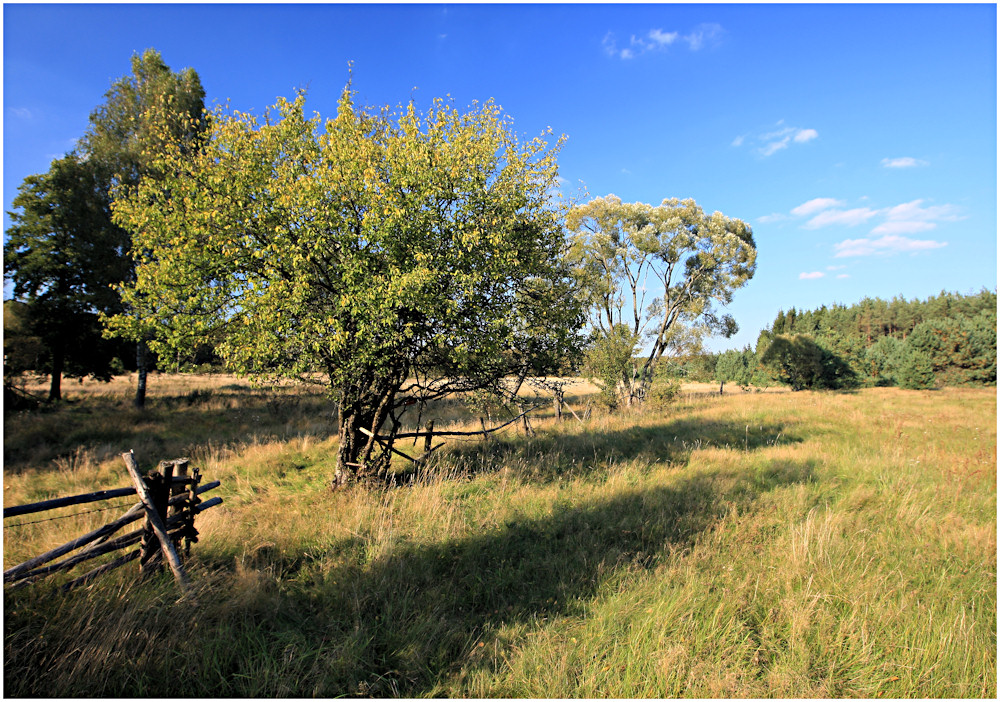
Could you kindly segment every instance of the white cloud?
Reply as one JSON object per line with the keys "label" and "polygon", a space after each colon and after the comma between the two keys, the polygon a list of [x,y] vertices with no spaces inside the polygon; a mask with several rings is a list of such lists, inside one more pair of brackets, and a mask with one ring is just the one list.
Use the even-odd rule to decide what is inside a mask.
{"label": "white cloud", "polygon": [[665,31],[659,28],[650,30],[643,36],[631,35],[628,48],[618,48],[614,32],[609,31],[602,40],[602,48],[607,55],[625,60],[631,59],[648,52],[662,51],[679,42],[685,42],[691,51],[697,51],[707,46],[713,46],[718,44],[725,32],[719,24],[700,24],[686,35],[676,31]]}
{"label": "white cloud", "polygon": [[848,274],[839,274],[835,277],[838,279],[849,279],[851,276]]}
{"label": "white cloud", "polygon": [[908,252],[915,253],[944,247],[948,243],[929,240],[917,240],[889,234],[876,239],[864,238],[860,239],[846,240],[834,245],[835,257],[853,257],[879,255],[889,255]]}
{"label": "white cloud", "polygon": [[945,205],[925,207],[920,207],[924,199],[919,199],[889,208],[886,212],[887,219],[893,221],[928,221],[932,220],[943,221],[956,221],[961,219],[957,209],[951,205]]}
{"label": "white cloud", "polygon": [[735,138],[734,139],[730,144],[734,147],[738,147],[742,145],[746,137],[741,135]]}
{"label": "white cloud", "polygon": [[664,32],[659,29],[654,29],[649,32],[649,38],[658,44],[663,45],[668,45],[674,43],[680,35],[676,32]]}
{"label": "white cloud", "polygon": [[887,221],[877,226],[871,230],[871,234],[889,234],[893,235],[904,234],[911,234],[931,230],[937,227],[935,222],[917,221]]}
{"label": "white cloud", "polygon": [[818,271],[813,272],[803,272],[799,274],[799,280],[817,279],[825,277],[825,273]]}
{"label": "white cloud", "polygon": [[[835,245],[836,257],[880,255],[919,251],[942,247],[947,244],[932,240],[918,240],[903,236],[935,230],[939,222],[956,221],[963,219],[958,208],[950,204],[925,206],[923,198],[886,208],[877,209],[868,207],[843,209],[845,202],[831,198],[815,198],[792,209],[790,215],[801,217],[812,217],[802,225],[806,230],[832,226],[857,226],[875,218],[882,219],[869,231],[873,238],[849,239]],[[773,220],[778,215],[768,215]]]}
{"label": "white cloud", "polygon": [[30,109],[26,108],[12,108],[14,107],[8,109],[14,116],[20,119],[27,120],[32,119],[33,115]]}
{"label": "white cloud", "polygon": [[817,212],[835,207],[843,206],[845,202],[831,198],[815,198],[796,207],[791,210],[792,214],[798,216],[806,216]]}
{"label": "white cloud", "polygon": [[824,210],[808,221],[804,226],[809,229],[814,229],[827,226],[835,225],[856,226],[879,214],[879,210],[873,210],[869,208],[856,208],[848,210]]}
{"label": "white cloud", "polygon": [[772,213],[772,214],[761,216],[757,218],[757,222],[764,224],[776,222],[786,220],[787,216],[781,213]]}
{"label": "white cloud", "polygon": [[[792,143],[803,144],[819,137],[818,131],[814,129],[784,126],[784,120],[779,120],[776,125],[777,129],[757,135],[754,140],[761,145],[755,150],[764,157],[770,156],[777,152],[786,148]],[[733,146],[739,146],[743,144],[745,137],[738,137],[738,141],[733,141]]]}
{"label": "white cloud", "polygon": [[723,33],[723,28],[717,24],[701,24],[693,32],[683,37],[693,52],[699,50],[707,43],[716,43]]}
{"label": "white cloud", "polygon": [[801,129],[796,132],[793,140],[797,143],[804,143],[809,141],[818,137],[818,132],[814,129]]}
{"label": "white cloud", "polygon": [[791,137],[784,137],[783,139],[769,143],[759,149],[759,152],[765,157],[770,156],[782,149],[787,148]]}
{"label": "white cloud", "polygon": [[928,165],[928,162],[911,157],[900,157],[898,158],[884,158],[881,162],[882,166],[888,168],[909,168]]}
{"label": "white cloud", "polygon": [[610,56],[615,56],[618,52],[615,43],[614,33],[609,31],[602,40],[602,46],[606,54]]}
{"label": "white cloud", "polygon": [[830,265],[826,267],[826,270],[832,271],[845,269],[847,267],[843,265]]}

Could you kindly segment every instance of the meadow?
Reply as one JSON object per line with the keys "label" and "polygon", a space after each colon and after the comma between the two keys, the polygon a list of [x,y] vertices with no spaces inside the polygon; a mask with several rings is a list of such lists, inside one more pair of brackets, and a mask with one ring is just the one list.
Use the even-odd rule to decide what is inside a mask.
{"label": "meadow", "polygon": [[[328,488],[335,460],[334,416],[319,388],[290,385],[256,387],[227,376],[156,376],[151,380],[148,410],[132,410],[128,382],[66,384],[67,402],[50,411],[8,415],[4,427],[4,506],[129,484],[119,454],[132,448],[143,467],[186,454],[220,487],[225,504],[198,516],[199,539],[187,564],[198,604],[182,600],[169,572],[141,582],[129,566],[64,596],[58,577],[4,596],[4,696],[477,697],[997,697],[996,389],[913,391],[882,387],[851,392],[747,392],[690,386],[666,409],[591,414],[584,421],[540,412],[532,438],[513,426],[489,439],[451,440],[412,483],[390,487],[359,484],[335,493]],[[44,523],[29,516],[4,520],[5,568],[104,522],[108,513],[90,513]],[[440,426],[480,426],[458,402],[444,402],[423,416]],[[580,413],[594,388],[583,384],[569,391],[568,403]]]}

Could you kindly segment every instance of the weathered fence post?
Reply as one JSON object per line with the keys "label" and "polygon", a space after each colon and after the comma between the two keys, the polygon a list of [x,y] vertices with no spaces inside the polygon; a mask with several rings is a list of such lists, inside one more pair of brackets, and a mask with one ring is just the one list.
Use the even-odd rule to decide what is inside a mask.
{"label": "weathered fence post", "polygon": [[[174,463],[162,460],[159,464],[159,471],[150,472],[145,479],[148,491],[156,514],[164,524],[167,519],[167,510],[172,491],[172,483]],[[140,571],[144,574],[151,574],[159,571],[162,567],[161,544],[153,526],[153,515],[147,511],[147,517],[145,523],[141,544]]]}
{"label": "weathered fence post", "polygon": [[185,555],[187,557],[190,553],[191,544],[198,542],[198,533],[194,525],[194,520],[196,512],[196,507],[201,501],[197,495],[197,491],[200,483],[201,476],[199,467],[194,467],[193,472],[192,479],[189,485],[186,512],[186,517],[184,521]]}
{"label": "weathered fence post", "polygon": [[[159,541],[160,547],[174,575],[186,594],[190,593],[191,585],[170,540],[156,505],[147,488],[145,482],[140,474],[131,451],[122,455],[123,459],[140,499],[145,507],[149,522]],[[163,511],[167,508],[164,502]]]}
{"label": "weathered fence post", "polygon": [[426,428],[427,434],[425,435],[424,448],[424,454],[426,455],[430,453],[433,436],[434,420],[431,420],[427,423]]}

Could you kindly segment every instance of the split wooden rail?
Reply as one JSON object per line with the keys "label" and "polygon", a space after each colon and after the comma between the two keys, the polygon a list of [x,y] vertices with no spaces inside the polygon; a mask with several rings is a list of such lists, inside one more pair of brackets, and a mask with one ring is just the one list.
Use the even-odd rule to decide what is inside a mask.
{"label": "split wooden rail", "polygon": [[[190,582],[184,570],[179,552],[180,542],[184,542],[184,556],[190,555],[190,545],[198,540],[198,533],[194,526],[195,515],[222,502],[221,498],[215,497],[203,502],[200,495],[219,486],[221,482],[215,481],[202,485],[200,470],[194,467],[189,474],[190,462],[185,458],[160,462],[157,469],[143,476],[137,467],[133,453],[122,454],[133,486],[59,498],[3,509],[3,518],[36,513],[73,505],[84,504],[137,494],[140,501],[112,522],[4,571],[4,583],[16,588],[35,582],[53,573],[69,569],[94,558],[139,544],[139,548],[87,572],[64,584],[64,590],[89,582],[97,576],[138,559],[140,573],[147,574],[158,571],[165,560],[185,593],[190,594]],[[142,529],[110,539],[119,530],[143,518],[145,522]],[[78,553],[58,560],[79,549]]]}

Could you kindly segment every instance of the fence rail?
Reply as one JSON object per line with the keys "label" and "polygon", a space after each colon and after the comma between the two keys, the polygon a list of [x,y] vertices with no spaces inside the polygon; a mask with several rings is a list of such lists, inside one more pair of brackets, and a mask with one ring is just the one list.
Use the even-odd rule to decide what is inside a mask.
{"label": "fence rail", "polygon": [[[4,518],[46,511],[68,506],[137,495],[140,501],[131,507],[120,517],[92,531],[4,571],[4,582],[16,588],[25,586],[58,571],[67,570],[89,560],[140,543],[138,549],[85,573],[64,585],[64,590],[88,582],[99,575],[136,559],[140,560],[140,572],[146,574],[160,570],[165,560],[185,593],[190,593],[190,582],[184,570],[178,550],[181,540],[185,543],[184,554],[189,556],[191,544],[198,541],[198,533],[194,526],[195,515],[223,502],[218,496],[202,502],[200,495],[220,486],[220,480],[201,485],[200,471],[195,467],[189,476],[189,460],[184,458],[160,462],[157,469],[142,475],[137,467],[133,453],[122,454],[133,486],[58,498],[6,508],[2,511]],[[126,526],[146,517],[143,528],[110,540],[111,536]],[[81,548],[79,552],[62,560],[55,560]]]}

